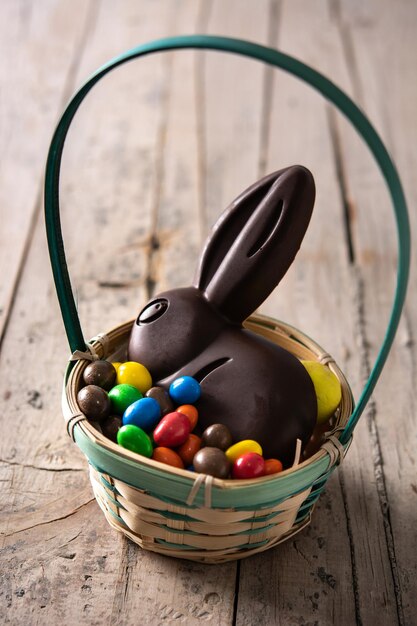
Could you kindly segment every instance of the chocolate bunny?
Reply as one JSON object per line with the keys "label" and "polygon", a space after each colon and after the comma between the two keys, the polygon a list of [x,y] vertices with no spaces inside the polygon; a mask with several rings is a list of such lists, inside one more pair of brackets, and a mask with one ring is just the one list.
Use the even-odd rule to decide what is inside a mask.
{"label": "chocolate bunny", "polygon": [[313,383],[300,361],[286,350],[243,328],[242,323],[267,297],[285,274],[299,248],[310,220],[315,196],[315,186],[311,172],[300,166],[291,166],[264,177],[239,195],[218,219],[205,245],[192,286],[167,291],[158,295],[143,308],[132,328],[129,345],[129,359],[143,363],[150,371],[157,384],[167,388],[178,376],[191,375],[201,383],[201,397],[198,403],[200,431],[213,423],[224,423],[230,428],[234,441],[253,439],[261,443],[265,458],[276,457],[288,467],[293,461],[297,437],[306,445],[316,423],[317,403]]}

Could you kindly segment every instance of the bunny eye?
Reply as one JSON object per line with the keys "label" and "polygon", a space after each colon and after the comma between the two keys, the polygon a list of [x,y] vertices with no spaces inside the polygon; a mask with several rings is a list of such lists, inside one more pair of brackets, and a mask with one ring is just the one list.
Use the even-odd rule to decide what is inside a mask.
{"label": "bunny eye", "polygon": [[165,299],[161,298],[154,301],[146,305],[138,317],[136,323],[140,325],[144,324],[148,324],[155,321],[163,315],[167,309],[169,302]]}

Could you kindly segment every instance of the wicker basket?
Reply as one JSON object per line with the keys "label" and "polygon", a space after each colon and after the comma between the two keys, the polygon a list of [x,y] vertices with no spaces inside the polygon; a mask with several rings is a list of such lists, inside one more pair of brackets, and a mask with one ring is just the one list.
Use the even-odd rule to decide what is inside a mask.
{"label": "wicker basket", "polygon": [[[368,121],[350,99],[325,77],[292,58],[277,51],[244,41],[205,36],[188,36],[157,41],[133,49],[99,69],[75,95],[64,112],[51,143],[46,172],[45,195],[46,224],[51,261],[59,300],[71,350],[73,355],[66,373],[63,397],[63,409],[69,433],[89,460],[90,476],[96,498],[110,524],[146,549],[177,557],[215,563],[245,557],[270,548],[291,537],[309,523],[314,506],[331,473],[344,456],[351,442],[353,430],[370,396],[383,367],[398,325],[407,285],[410,242],[407,210],[398,175],[380,139]],[[286,70],[303,79],[332,101],[347,116],[366,142],[382,171],[392,197],[399,235],[399,266],[397,288],[387,332],[373,369],[355,408],[347,381],[333,359],[313,341],[291,326],[259,315],[251,316],[246,323],[247,327],[290,351],[299,358],[319,361],[328,365],[342,383],[342,400],[331,427],[319,449],[310,458],[279,474],[245,481],[223,480],[170,467],[124,449],[107,439],[81,413],[76,400],[82,381],[82,374],[89,361],[99,358],[125,360],[127,343],[133,320],[121,325],[88,343],[84,340],[74,301],[65,258],[59,216],[59,177],[61,160],[66,134],[80,103],[97,81],[113,68],[134,58],[154,52],[180,48],[204,48],[236,53],[263,61]]]}
{"label": "wicker basket", "polygon": [[[326,362],[339,379],[342,386],[342,400],[334,426],[334,435],[330,434],[320,450],[303,463],[278,475],[245,481],[221,480],[170,467],[122,448],[100,434],[96,428],[87,421],[77,405],[77,393],[83,385],[82,374],[89,361],[81,355],[68,377],[63,396],[63,409],[69,432],[90,460],[90,476],[95,495],[110,524],[147,549],[179,557],[214,562],[239,558],[264,550],[295,534],[309,522],[312,509],[328,477],[344,453],[344,449],[337,439],[337,435],[347,423],[353,409],[353,398],[346,380],[336,363],[319,346],[295,329],[262,316],[252,316],[245,326],[290,351],[299,358]],[[92,341],[93,350],[99,357],[125,360],[127,344],[133,320]],[[120,475],[119,463],[129,464],[130,472],[127,482],[114,477]],[[110,459],[103,469],[103,454]]]}

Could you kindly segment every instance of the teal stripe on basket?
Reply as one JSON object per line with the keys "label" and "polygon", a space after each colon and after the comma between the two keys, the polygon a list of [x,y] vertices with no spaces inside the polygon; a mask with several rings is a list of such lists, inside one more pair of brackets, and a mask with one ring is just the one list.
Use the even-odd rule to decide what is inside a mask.
{"label": "teal stripe on basket", "polygon": [[[108,493],[106,491],[106,498],[110,501],[116,506],[121,509],[126,510],[127,510],[121,503],[114,498]],[[101,475],[101,481],[104,485],[105,483],[109,484]]]}
{"label": "teal stripe on basket", "polygon": [[[192,551],[200,551],[201,549],[195,547],[182,544],[178,544],[170,542],[168,542],[162,539],[156,538],[155,541],[156,543],[161,544],[169,548],[171,548],[183,551],[183,550]],[[210,555],[210,551],[208,550],[207,549],[207,553],[208,557]]]}
{"label": "teal stripe on basket", "polygon": [[[186,529],[176,529],[168,526],[164,524],[159,524],[158,526],[163,529],[165,529],[169,532],[173,534],[192,536],[191,535],[197,536],[201,536],[200,532],[193,531]],[[270,529],[274,528],[277,524],[271,524],[264,527],[257,529],[246,530],[235,533],[231,533],[230,536],[249,535],[254,535],[262,533]]]}
{"label": "teal stripe on basket", "polygon": [[294,523],[295,524],[301,523],[307,519],[310,513],[311,509],[311,507],[309,507],[308,511],[306,511],[301,514],[300,513],[298,514]]}
{"label": "teal stripe on basket", "polygon": [[[158,509],[155,509],[158,513],[168,519],[188,521],[193,522],[197,522],[202,521],[188,515],[183,515],[176,513],[168,511],[162,511]],[[264,516],[259,516],[255,518],[251,516],[238,521],[237,523],[250,523],[254,522],[259,523],[263,523],[268,521],[280,515],[282,511],[276,511]],[[204,521],[201,522],[204,523]]]}
{"label": "teal stripe on basket", "polygon": [[121,495],[114,485],[113,485],[108,481],[105,478],[97,468],[95,468],[100,474],[100,479],[103,485],[117,495]]}
{"label": "teal stripe on basket", "polygon": [[[144,490],[150,494],[174,504],[183,506],[193,485],[193,479],[172,474],[168,475],[147,465],[142,465],[136,461],[124,458],[91,441],[80,428],[76,426],[74,433],[76,442],[87,457],[90,463],[101,472],[105,473],[130,485]],[[213,486],[212,491],[212,506],[218,508],[233,508],[237,510],[245,510],[249,508],[267,508],[310,487],[312,483],[318,481],[328,472],[329,458],[326,454],[324,458],[299,468],[297,472],[293,472],[286,476],[282,476],[260,483],[256,488],[239,484],[230,489]],[[194,501],[194,507],[204,506],[204,485],[202,485]]]}
{"label": "teal stripe on basket", "polygon": [[255,518],[252,517],[241,520],[242,523],[247,522],[245,523],[251,522],[262,523],[272,519],[282,514],[282,511],[275,511],[263,516],[258,516]]}
{"label": "teal stripe on basket", "polygon": [[184,521],[189,521],[191,522],[200,521],[188,515],[183,515],[169,511],[164,511],[157,509],[152,509],[162,516],[168,519]]}
{"label": "teal stripe on basket", "polygon": [[321,492],[318,492],[314,497],[310,498],[305,502],[303,504],[300,508],[298,513],[302,512],[307,509],[311,508],[312,505],[319,499]]}
{"label": "teal stripe on basket", "polygon": [[[173,534],[192,536],[199,536],[202,534],[199,532],[186,529],[176,529],[168,526],[164,524],[158,524],[158,528],[164,529]],[[277,524],[271,524],[264,527],[256,529],[246,530],[235,533],[231,533],[230,537],[231,536],[248,535],[254,535],[262,533],[270,529],[274,528]]]}
{"label": "teal stripe on basket", "polygon": [[[167,511],[162,511],[157,509],[153,509],[159,514],[167,519],[192,522],[201,521],[189,516]],[[252,517],[241,520],[237,523],[253,523],[251,522],[261,523],[265,522],[281,515],[282,511],[276,511],[262,517],[258,517],[254,518]],[[233,534],[237,535],[242,534],[250,535],[262,532],[274,527],[277,524],[270,524],[254,529],[241,531]],[[182,530],[174,529],[164,524],[160,524],[160,528],[165,528],[171,532],[175,533],[194,534],[199,534],[201,533],[184,529]],[[128,510],[121,503],[113,498],[110,494],[106,493],[106,498],[119,508],[124,510]],[[104,485],[111,485],[102,476],[101,478]],[[317,496],[314,501],[319,497]]]}
{"label": "teal stripe on basket", "polygon": [[128,529],[123,519],[111,509],[106,509],[106,512],[110,513],[124,528]]}
{"label": "teal stripe on basket", "polygon": [[[170,511],[165,511],[158,509],[150,509],[156,512],[167,519],[173,520],[195,522],[199,522],[204,523],[204,521],[199,520],[189,515],[184,515]],[[275,511],[263,516],[258,516],[255,518],[251,516],[238,521],[238,523],[250,523],[254,522],[259,523],[263,523],[273,519],[283,513],[280,511]],[[108,494],[106,494],[110,501],[112,502],[120,508],[124,510],[127,510],[120,502],[114,499]],[[101,478],[103,483],[108,487],[109,483],[102,476]],[[113,491],[117,491],[115,488]],[[314,498],[315,501],[318,498]]]}

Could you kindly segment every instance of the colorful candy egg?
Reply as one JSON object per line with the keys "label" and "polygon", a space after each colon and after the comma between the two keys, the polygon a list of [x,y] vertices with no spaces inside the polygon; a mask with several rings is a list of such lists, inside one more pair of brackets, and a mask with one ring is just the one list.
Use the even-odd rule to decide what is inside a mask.
{"label": "colorful candy egg", "polygon": [[182,469],[184,469],[184,465],[183,461],[179,455],[173,450],[169,448],[160,446],[161,447],[157,447],[153,450],[152,459],[168,465]]}
{"label": "colorful candy egg", "polygon": [[119,415],[123,415],[127,408],[132,404],[143,397],[141,392],[136,387],[126,384],[119,384],[112,388],[108,394],[111,401],[112,411]]}
{"label": "colorful candy egg", "polygon": [[125,411],[123,415],[123,425],[133,424],[141,428],[146,432],[152,431],[158,423],[161,417],[161,411],[158,402],[152,398],[145,397],[138,400],[129,406]]}
{"label": "colorful candy egg", "polygon": [[262,476],[264,473],[264,468],[265,462],[262,456],[254,452],[247,452],[235,459],[232,469],[232,477],[236,479],[243,479],[256,478]]}
{"label": "colorful candy egg", "polygon": [[128,361],[120,365],[117,371],[117,384],[125,384],[130,385],[138,389],[144,395],[152,386],[152,379],[150,373],[144,365],[132,361]]}
{"label": "colorful candy egg", "polygon": [[201,447],[202,442],[201,438],[194,434],[190,434],[186,440],[177,450],[177,452],[186,466],[192,464],[195,455]]}
{"label": "colorful candy egg", "polygon": [[105,419],[110,415],[111,405],[107,392],[100,387],[95,385],[87,385],[78,392],[77,399],[81,411],[89,418],[99,422]]}
{"label": "colorful candy egg", "polygon": [[134,425],[130,424],[121,427],[117,434],[117,443],[123,447],[146,457],[151,457],[153,452],[153,447],[149,436],[140,428]]}
{"label": "colorful candy egg", "polygon": [[190,422],[191,427],[191,431],[193,431],[196,426],[198,419],[198,411],[195,406],[188,404],[190,405],[182,405],[177,408],[176,411],[182,413],[188,417]]}
{"label": "colorful candy egg", "polygon": [[252,440],[244,440],[239,442],[238,442],[227,449],[225,453],[227,457],[232,463],[239,457],[246,453],[251,452],[256,453],[262,456],[262,449],[260,445],[256,441]]}
{"label": "colorful candy egg", "polygon": [[201,392],[200,385],[197,380],[189,376],[183,376],[176,379],[169,387],[169,393],[171,397],[176,404],[192,404],[200,398]]}
{"label": "colorful candy egg", "polygon": [[276,459],[270,458],[272,459],[266,459],[264,463],[264,475],[271,475],[283,471],[283,466],[281,462],[277,459]]}
{"label": "colorful candy egg", "polygon": [[154,386],[149,389],[146,393],[146,397],[152,398],[156,400],[159,404],[162,416],[174,411],[174,405],[167,391],[162,387],[158,386]]}
{"label": "colorful candy egg", "polygon": [[163,417],[154,431],[152,435],[157,446],[170,447],[177,447],[183,444],[187,439],[190,433],[190,423],[188,419],[184,414],[176,412],[172,412]]}
{"label": "colorful candy egg", "polygon": [[305,360],[301,361],[311,378],[315,389],[317,400],[317,424],[325,423],[334,413],[341,401],[342,394],[340,381],[334,373],[328,367],[318,362]]}
{"label": "colorful candy egg", "polygon": [[202,438],[204,445],[218,448],[224,451],[229,449],[232,445],[233,441],[232,436],[229,429],[226,425],[222,424],[212,424],[202,433]]}
{"label": "colorful candy egg", "polygon": [[196,472],[211,475],[215,477],[224,479],[228,477],[231,467],[231,463],[223,451],[218,448],[210,447],[206,447],[199,450],[194,457],[193,461],[193,465]]}
{"label": "colorful candy egg", "polygon": [[103,360],[98,360],[89,364],[83,372],[83,379],[86,385],[96,385],[106,390],[106,391],[110,390],[115,383],[116,377],[116,371],[114,367],[110,362]]}

